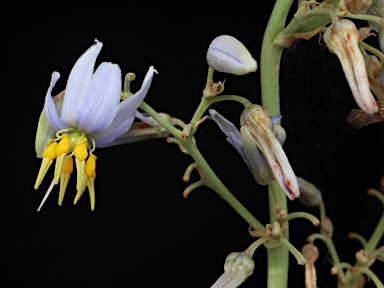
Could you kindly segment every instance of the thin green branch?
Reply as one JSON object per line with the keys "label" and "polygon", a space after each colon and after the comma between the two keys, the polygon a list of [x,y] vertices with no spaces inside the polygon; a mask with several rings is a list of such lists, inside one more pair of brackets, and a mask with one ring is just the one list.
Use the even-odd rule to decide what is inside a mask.
{"label": "thin green branch", "polygon": [[190,155],[199,166],[204,174],[209,180],[210,183],[213,190],[218,193],[220,197],[228,203],[248,224],[251,224],[254,229],[259,230],[263,230],[264,226],[241,204],[221,181],[211,168],[193,141],[192,137],[184,138],[181,135],[181,131],[173,126],[162,117],[153,109],[149,105],[144,102],[140,106],[141,110],[142,109],[154,118],[161,125],[166,129],[183,145]]}

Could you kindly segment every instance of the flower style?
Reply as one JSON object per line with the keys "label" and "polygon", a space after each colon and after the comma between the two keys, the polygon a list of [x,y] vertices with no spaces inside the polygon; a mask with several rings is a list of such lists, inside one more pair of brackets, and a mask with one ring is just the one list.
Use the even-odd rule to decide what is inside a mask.
{"label": "flower style", "polygon": [[253,104],[245,108],[241,116],[241,126],[240,131],[229,121],[213,109],[208,110],[213,119],[227,137],[227,141],[238,151],[244,160],[256,181],[261,185],[267,185],[276,179],[282,189],[290,200],[297,198],[300,194],[297,179],[281,146],[285,139],[285,130],[279,125],[274,125],[281,120],[281,115],[270,117],[263,107]]}
{"label": "flower style", "polygon": [[240,41],[233,37],[228,35],[222,35],[217,37],[213,40],[209,46],[207,53],[207,62],[209,66],[216,70],[220,72],[229,73],[236,75],[244,75],[257,70],[257,63],[248,50]]}
{"label": "flower style", "polygon": [[121,102],[121,71],[118,65],[108,62],[102,62],[94,72],[96,59],[102,47],[102,43],[95,38],[95,43],[77,60],[69,76],[65,90],[55,97],[51,95],[53,87],[61,75],[56,71],[52,73],[51,81],[45,99],[45,105],[40,117],[36,137],[36,152],[38,157],[43,159],[34,188],[38,189],[45,175],[52,163],[56,160],[53,181],[45,196],[47,196],[54,185],[60,183],[59,205],[61,205],[68,182],[69,176],[73,169],[72,155],[75,159],[77,176],[75,205],[83,193],[86,187],[88,187],[92,211],[95,207],[95,196],[94,185],[96,162],[96,157],[93,153],[96,147],[106,147],[121,144],[124,139],[124,135],[131,127],[137,114],[137,109],[145,97],[150,86],[153,76],[157,72],[151,65],[143,82],[141,89]]}
{"label": "flower style", "polygon": [[359,37],[359,33],[354,23],[346,18],[331,24],[324,33],[323,39],[328,48],[332,53],[336,54],[339,59],[355,100],[357,104],[362,110],[368,114],[372,114],[378,112],[378,106],[371,92],[364,59],[358,45]]}

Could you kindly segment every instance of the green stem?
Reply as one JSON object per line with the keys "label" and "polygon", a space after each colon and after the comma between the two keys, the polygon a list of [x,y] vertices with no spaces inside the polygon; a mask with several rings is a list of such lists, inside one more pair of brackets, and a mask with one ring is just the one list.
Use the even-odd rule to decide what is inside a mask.
{"label": "green stem", "polygon": [[[264,35],[262,43],[260,59],[260,73],[262,106],[267,110],[270,115],[275,115],[280,113],[280,87],[279,83],[280,63],[281,58],[284,48],[273,44],[275,36],[284,29],[286,19],[291,6],[294,0],[276,0],[274,7],[269,19]],[[267,248],[268,265],[267,284],[269,288],[285,288],[288,284],[289,253],[287,249],[281,245],[276,248]],[[269,186],[269,190],[274,189],[279,189],[279,205],[287,212],[287,201],[286,197],[274,180]],[[270,223],[274,222],[276,218],[274,214],[274,199],[270,190],[269,198]],[[288,241],[289,231],[289,226],[287,222],[283,235]]]}
{"label": "green stem", "polygon": [[207,162],[191,139],[190,137],[186,139],[182,139],[183,144],[190,154],[191,156],[199,166],[205,175],[208,179],[214,189],[219,195],[222,199],[226,201],[247,223],[251,224],[254,229],[259,230],[263,230],[264,226],[242,205],[226,187],[212,170]]}
{"label": "green stem", "polygon": [[233,101],[238,102],[244,106],[245,107],[246,107],[252,104],[249,100],[241,96],[235,95],[221,95],[219,96],[209,97],[205,98],[203,97],[191,120],[190,124],[194,125],[195,124],[200,120],[202,116],[209,107],[211,105],[214,103],[225,101]]}
{"label": "green stem", "polygon": [[221,181],[211,168],[202,155],[195,144],[193,142],[191,137],[185,138],[185,139],[181,137],[181,131],[173,126],[162,117],[153,109],[149,105],[144,102],[139,107],[149,114],[174,136],[188,151],[190,155],[198,165],[208,179],[214,191],[218,193],[220,197],[228,203],[242,218],[256,230],[264,230],[264,226],[240,203]]}
{"label": "green stem", "polygon": [[288,221],[289,221],[296,218],[303,218],[308,220],[311,221],[314,226],[318,226],[320,223],[320,221],[313,215],[309,213],[305,212],[292,212],[294,213],[289,213],[285,219],[283,220]]}
{"label": "green stem", "polygon": [[384,288],[384,286],[383,284],[377,276],[372,270],[367,267],[362,267],[358,269],[360,270],[360,271],[368,276],[373,282],[376,286],[378,288]]}
{"label": "green stem", "polygon": [[384,213],[383,213],[378,223],[377,224],[375,229],[364,249],[368,255],[372,253],[376,248],[384,234]]}
{"label": "green stem", "polygon": [[283,237],[279,237],[278,241],[286,248],[291,252],[296,259],[299,265],[303,265],[307,262],[306,261],[304,257],[301,253],[301,252],[296,249],[288,240]]}
{"label": "green stem", "polygon": [[384,25],[384,19],[380,17],[372,15],[366,14],[356,14],[348,12],[345,17],[348,18],[361,20],[370,21],[377,23],[379,25]]}
{"label": "green stem", "polygon": [[[324,234],[317,233],[311,235],[308,240],[309,240],[313,242],[317,239],[318,239],[322,240],[327,247],[329,253],[331,257],[333,262],[332,264],[335,265],[339,265],[340,263],[340,259],[333,241],[331,236]],[[346,283],[346,278],[344,273],[341,268],[337,273],[339,278],[340,278],[343,283]]]}
{"label": "green stem", "polygon": [[322,200],[319,204],[319,210],[320,218],[320,222],[323,222],[325,220],[326,216],[326,212],[325,205],[323,201]]}
{"label": "green stem", "polygon": [[[384,234],[384,213],[383,213],[378,223],[377,224],[375,229],[364,248],[365,252],[369,255],[375,250],[380,241]],[[360,274],[358,273],[351,273],[349,270],[346,274],[346,280],[349,285],[350,285],[354,284],[357,280]]]}
{"label": "green stem", "polygon": [[212,102],[213,103],[215,103],[223,101],[229,101],[229,100],[238,102],[242,104],[245,108],[253,104],[247,99],[241,96],[233,95],[221,95],[219,96],[213,97]]}
{"label": "green stem", "polygon": [[380,62],[384,62],[384,53],[377,49],[366,43],[361,41],[360,43],[359,41],[359,45],[379,58]]}

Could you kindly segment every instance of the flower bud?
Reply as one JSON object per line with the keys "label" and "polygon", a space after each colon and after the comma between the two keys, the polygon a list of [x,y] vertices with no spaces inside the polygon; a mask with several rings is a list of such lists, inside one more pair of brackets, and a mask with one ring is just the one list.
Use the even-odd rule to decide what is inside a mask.
{"label": "flower bud", "polygon": [[382,65],[383,65],[375,55],[365,55],[364,57],[365,59],[367,75],[368,77],[371,89],[378,99],[384,98],[384,82],[381,81],[381,73]]}
{"label": "flower bud", "polygon": [[[376,2],[372,4],[370,8],[368,9],[367,14],[368,14],[384,18],[384,0],[377,0]],[[376,22],[370,21],[368,21],[368,24],[377,32],[379,32],[379,26]]]}
{"label": "flower bud", "polygon": [[352,13],[362,13],[360,14],[366,13],[369,8],[370,8],[372,4],[371,0],[344,0],[345,6],[348,11]]}
{"label": "flower bud", "polygon": [[321,223],[321,231],[322,233],[327,235],[331,237],[332,237],[334,229],[333,226],[333,224],[330,218],[329,217],[325,217],[325,218]]}
{"label": "flower bud", "polygon": [[306,180],[300,177],[297,177],[300,193],[299,201],[303,204],[310,207],[317,206],[322,202],[322,194],[320,190],[313,184]]}
{"label": "flower bud", "polygon": [[359,251],[355,253],[355,256],[358,264],[361,265],[365,265],[369,262],[369,258],[365,251],[363,250],[359,250]]}
{"label": "flower bud", "polygon": [[240,41],[233,37],[228,35],[222,35],[215,38],[210,44],[206,55],[208,64],[211,67],[215,70],[220,72],[229,73],[236,75],[244,75],[257,70],[257,63],[248,50]]}
{"label": "flower bud", "polygon": [[362,110],[368,114],[372,114],[378,112],[378,106],[371,92],[363,56],[358,46],[359,37],[359,33],[354,23],[346,18],[331,24],[324,33],[323,39],[330,52],[336,54],[340,61],[345,75],[355,100],[357,104]]}
{"label": "flower bud", "polygon": [[224,273],[210,288],[223,288],[227,287],[230,288],[234,288],[239,286],[253,273],[254,267],[254,262],[252,258],[248,253],[244,252],[233,252],[227,256],[224,266]]}

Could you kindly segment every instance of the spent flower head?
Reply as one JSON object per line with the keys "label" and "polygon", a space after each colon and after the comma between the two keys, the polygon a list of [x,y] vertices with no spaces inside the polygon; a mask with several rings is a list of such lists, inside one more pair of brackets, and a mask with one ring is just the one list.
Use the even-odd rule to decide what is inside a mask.
{"label": "spent flower head", "polygon": [[271,117],[263,107],[253,103],[242,111],[240,122],[241,126],[240,131],[229,121],[213,109],[208,110],[213,120],[217,123],[220,128],[227,137],[227,141],[238,151],[244,160],[256,181],[261,185],[267,185],[276,179],[282,189],[291,201],[299,196],[300,194],[296,177],[282,148],[282,144],[285,139],[285,133],[282,127],[275,124],[281,120],[281,114]]}
{"label": "spent flower head", "polygon": [[372,114],[378,111],[378,106],[371,92],[364,59],[358,45],[359,39],[359,33],[354,23],[350,20],[346,19],[342,19],[341,21],[336,21],[329,26],[324,33],[323,39],[330,52],[336,54],[340,61],[343,70],[352,92],[354,98],[357,104],[362,110],[368,114]]}
{"label": "spent flower head", "polygon": [[279,184],[280,187],[290,200],[292,200],[300,196],[299,187],[296,176],[282,147],[281,143],[273,132],[273,123],[272,118],[262,106],[256,104],[252,104],[244,109],[241,115],[241,119],[240,120],[241,126],[247,129],[265,158],[271,170],[273,175]]}

